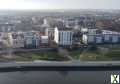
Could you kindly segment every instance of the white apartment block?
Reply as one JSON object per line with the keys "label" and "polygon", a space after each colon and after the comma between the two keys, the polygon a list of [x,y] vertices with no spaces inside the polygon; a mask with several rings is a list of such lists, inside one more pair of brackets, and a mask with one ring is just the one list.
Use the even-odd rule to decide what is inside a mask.
{"label": "white apartment block", "polygon": [[54,41],[60,46],[68,46],[72,45],[72,44],[73,40],[72,42],[73,36],[73,32],[71,28],[60,28],[56,27],[54,33]]}
{"label": "white apartment block", "polygon": [[94,34],[89,34],[89,33],[87,34],[83,34],[82,38],[82,42],[86,44],[92,43],[93,44],[109,43],[120,43],[120,33],[119,32],[104,30],[101,31],[103,32],[96,34],[98,33]]}

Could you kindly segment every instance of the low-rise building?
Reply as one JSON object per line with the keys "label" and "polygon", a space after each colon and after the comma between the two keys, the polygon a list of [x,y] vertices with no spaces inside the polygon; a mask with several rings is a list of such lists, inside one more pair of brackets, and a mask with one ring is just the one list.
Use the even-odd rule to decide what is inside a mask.
{"label": "low-rise building", "polygon": [[82,42],[86,44],[95,44],[108,43],[120,43],[120,33],[118,32],[111,31],[103,30],[102,30],[101,34],[100,32],[95,34],[89,34],[89,33],[87,34],[83,34],[82,38]]}
{"label": "low-rise building", "polygon": [[85,44],[95,44],[95,35],[85,34],[83,34],[82,38],[82,42]]}
{"label": "low-rise building", "polygon": [[119,42],[120,38],[119,40],[120,34],[113,34],[112,37],[112,43],[119,43]]}
{"label": "low-rise building", "polygon": [[3,41],[3,36],[4,36],[3,32],[0,32],[0,49],[3,48],[4,48]]}
{"label": "low-rise building", "polygon": [[45,46],[49,44],[49,40],[48,36],[40,36],[40,46]]}
{"label": "low-rise building", "polygon": [[25,32],[24,35],[24,40],[25,48],[36,48],[38,44],[38,41],[39,37],[38,39],[37,35],[35,31],[28,31],[30,32]]}
{"label": "low-rise building", "polygon": [[120,38],[120,33],[115,31],[106,30],[102,30],[102,34],[104,35],[104,42],[107,43],[119,43],[120,41],[119,36]]}
{"label": "low-rise building", "polygon": [[96,34],[100,31],[102,31],[96,28],[86,28],[82,27],[80,31],[82,32],[80,33],[86,34],[84,33],[92,34]]}
{"label": "low-rise building", "polygon": [[45,33],[45,35],[49,37],[50,40],[54,40],[54,28],[46,28]]}
{"label": "low-rise building", "polygon": [[73,45],[77,45],[76,46],[81,44],[81,40],[82,34],[81,32],[76,30],[75,32],[74,30],[73,37]]}
{"label": "low-rise building", "polygon": [[96,44],[100,44],[104,43],[103,40],[103,35],[99,34],[96,34],[95,38],[95,42]]}
{"label": "low-rise building", "polygon": [[12,47],[15,48],[24,48],[24,36],[22,32],[15,32],[17,33],[12,33],[12,40],[11,38],[12,42]]}

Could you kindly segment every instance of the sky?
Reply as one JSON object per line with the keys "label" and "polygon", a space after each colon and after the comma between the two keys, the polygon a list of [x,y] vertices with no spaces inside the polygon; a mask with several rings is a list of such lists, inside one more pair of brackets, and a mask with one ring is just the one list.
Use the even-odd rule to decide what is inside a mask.
{"label": "sky", "polygon": [[0,0],[0,9],[18,9],[16,10],[23,9],[21,10],[26,9],[120,9],[120,0]]}

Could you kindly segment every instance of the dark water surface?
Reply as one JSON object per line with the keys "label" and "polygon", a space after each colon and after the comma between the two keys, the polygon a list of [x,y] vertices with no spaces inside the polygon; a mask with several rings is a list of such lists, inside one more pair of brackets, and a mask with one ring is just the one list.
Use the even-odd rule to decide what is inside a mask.
{"label": "dark water surface", "polygon": [[27,71],[29,72],[25,71],[23,72],[17,71],[19,72],[1,72],[0,75],[0,84],[111,84],[110,80],[111,74],[120,74],[120,71],[60,71],[62,72],[58,71]]}

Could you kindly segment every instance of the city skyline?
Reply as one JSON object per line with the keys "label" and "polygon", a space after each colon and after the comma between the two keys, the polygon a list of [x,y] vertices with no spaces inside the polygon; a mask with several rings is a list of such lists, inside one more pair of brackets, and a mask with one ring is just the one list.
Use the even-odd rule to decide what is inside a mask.
{"label": "city skyline", "polygon": [[120,1],[118,0],[58,0],[60,1],[56,0],[0,0],[0,9],[16,10],[32,9],[120,9],[120,4],[119,6]]}

